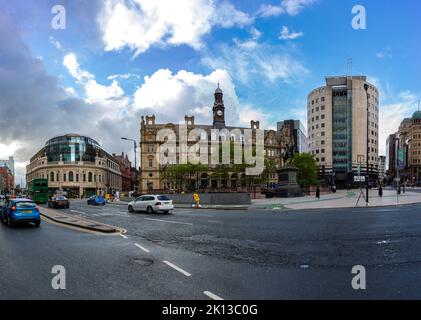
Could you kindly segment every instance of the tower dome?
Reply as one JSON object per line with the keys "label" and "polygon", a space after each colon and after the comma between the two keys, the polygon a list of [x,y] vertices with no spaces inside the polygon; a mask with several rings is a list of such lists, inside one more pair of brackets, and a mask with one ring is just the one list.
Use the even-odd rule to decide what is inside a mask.
{"label": "tower dome", "polygon": [[418,111],[414,112],[414,113],[412,117],[413,120],[417,119],[421,119],[421,111]]}
{"label": "tower dome", "polygon": [[220,88],[219,83],[218,81],[218,86],[216,90],[215,89],[215,94],[222,94],[223,93],[221,89]]}

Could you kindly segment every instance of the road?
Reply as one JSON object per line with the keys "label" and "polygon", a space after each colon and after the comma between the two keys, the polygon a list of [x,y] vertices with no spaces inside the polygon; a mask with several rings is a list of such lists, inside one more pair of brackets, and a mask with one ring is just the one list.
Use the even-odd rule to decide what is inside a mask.
{"label": "road", "polygon": [[[104,207],[87,206],[84,201],[72,201],[70,209],[62,211],[127,229],[125,236],[98,235],[43,222],[40,229],[24,226],[10,229],[4,225],[0,226],[0,299],[266,299],[421,299],[421,205],[415,205],[398,207],[293,211],[238,211],[177,209],[170,215],[161,214],[129,213],[123,205],[108,205]],[[356,265],[365,266],[367,274],[367,290],[353,290],[351,268]],[[50,271],[55,264],[66,268],[66,290],[54,290],[50,284],[54,275]]]}

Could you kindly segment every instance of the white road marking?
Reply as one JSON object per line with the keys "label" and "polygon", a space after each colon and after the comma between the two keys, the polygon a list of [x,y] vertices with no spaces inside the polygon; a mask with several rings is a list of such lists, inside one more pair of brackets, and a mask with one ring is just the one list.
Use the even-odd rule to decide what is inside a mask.
{"label": "white road marking", "polygon": [[136,243],[134,245],[145,252],[147,253],[151,252],[149,250]]}
{"label": "white road marking", "polygon": [[82,214],[87,214],[87,213],[75,210],[69,210],[72,212]]}
{"label": "white road marking", "polygon": [[119,235],[125,239],[128,239],[128,237],[122,234]]}
{"label": "white road marking", "polygon": [[224,300],[224,299],[216,295],[209,291],[204,291],[203,293],[209,297],[214,300]]}
{"label": "white road marking", "polygon": [[193,225],[193,223],[181,222],[175,221],[165,220],[157,219],[147,218],[143,218],[146,220],[155,221],[162,222],[171,223],[178,224],[189,225]]}
{"label": "white road marking", "polygon": [[191,275],[191,274],[177,266],[172,263],[168,261],[164,260],[163,262],[177,271],[183,274],[188,277],[192,276]]}

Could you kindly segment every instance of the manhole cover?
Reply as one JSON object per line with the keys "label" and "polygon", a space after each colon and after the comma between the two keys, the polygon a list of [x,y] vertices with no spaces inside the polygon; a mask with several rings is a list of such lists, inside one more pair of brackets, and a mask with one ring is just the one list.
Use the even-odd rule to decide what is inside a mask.
{"label": "manhole cover", "polygon": [[153,260],[152,259],[144,258],[139,258],[141,259],[136,259],[134,260],[136,263],[141,265],[142,266],[149,266],[153,264]]}

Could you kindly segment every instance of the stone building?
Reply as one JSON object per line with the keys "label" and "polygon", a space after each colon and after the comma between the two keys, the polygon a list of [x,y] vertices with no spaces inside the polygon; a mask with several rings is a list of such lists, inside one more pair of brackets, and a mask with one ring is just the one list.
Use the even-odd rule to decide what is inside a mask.
{"label": "stone building", "polygon": [[111,193],[122,190],[122,182],[120,166],[117,160],[107,152],[93,139],[75,134],[69,134],[50,139],[41,150],[38,151],[31,159],[29,164],[26,168],[26,181],[28,186],[33,179],[40,178],[48,179],[49,192],[53,193],[57,191],[62,191],[67,192],[69,197],[86,197],[92,195],[103,195],[106,193]]}
{"label": "stone building", "polygon": [[[153,190],[174,191],[179,188],[173,181],[169,181],[165,177],[164,173],[168,166],[160,165],[157,156],[157,152],[164,141],[157,138],[158,131],[162,129],[170,129],[175,132],[176,136],[180,138],[179,125],[171,123],[157,123],[155,115],[150,116],[146,115],[141,117],[140,140],[140,156],[141,160],[140,181],[139,192],[149,192]],[[208,125],[195,123],[195,117],[186,115],[184,119],[184,124],[187,131],[187,135],[195,129],[203,129],[201,134],[205,135],[204,139],[210,141],[215,139],[213,130],[219,129],[221,133],[218,140],[225,141],[229,140],[234,144],[243,145],[245,129],[250,129],[253,134],[253,144],[256,140],[255,133],[260,127],[260,121],[250,121],[250,128],[244,128],[231,126],[227,126],[225,120],[225,107],[223,99],[223,91],[218,87],[214,94],[213,119],[213,123]],[[215,173],[219,166],[212,165],[208,165],[207,171],[199,173],[191,173],[198,182],[195,186],[205,190],[212,190],[229,189],[234,191],[243,186],[246,178],[244,173],[234,172],[232,166],[226,166],[222,175],[216,176]],[[282,157],[285,151],[285,146],[294,143],[289,139],[291,132],[285,132],[278,136],[276,130],[264,130],[264,143],[265,161],[270,160],[276,169],[270,172],[265,172],[265,180],[262,184],[278,183],[278,178],[276,170],[283,165]],[[182,146],[178,143],[176,152],[178,159],[183,153]],[[211,158],[213,150],[209,141],[208,158]],[[196,142],[187,142],[189,147]],[[286,126],[284,130],[289,130]]]}

